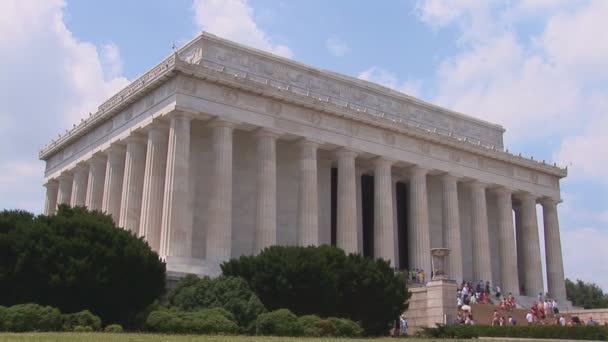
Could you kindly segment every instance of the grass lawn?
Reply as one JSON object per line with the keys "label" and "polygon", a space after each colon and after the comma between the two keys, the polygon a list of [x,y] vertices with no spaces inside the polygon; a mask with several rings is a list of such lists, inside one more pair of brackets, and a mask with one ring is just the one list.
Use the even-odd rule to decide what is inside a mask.
{"label": "grass lawn", "polygon": [[[205,336],[185,335],[181,336],[169,335],[139,334],[119,334],[97,333],[23,333],[19,334],[11,333],[0,333],[0,341],[5,342],[113,342],[257,342],[270,341],[277,342],[281,341],[316,342],[330,341],[335,342],[351,342],[355,341],[359,342],[372,341],[376,342],[385,341],[396,341],[396,339],[388,338],[366,339],[349,339],[327,338],[299,338],[277,337],[241,336]],[[408,338],[402,341],[413,342],[419,341],[430,342],[433,340],[428,339],[420,340]],[[458,341],[456,340],[449,340],[452,342]]]}

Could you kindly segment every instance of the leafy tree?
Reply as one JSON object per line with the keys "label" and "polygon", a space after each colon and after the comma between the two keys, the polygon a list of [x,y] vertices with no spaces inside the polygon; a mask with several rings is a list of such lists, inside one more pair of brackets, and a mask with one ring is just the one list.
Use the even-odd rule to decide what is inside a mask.
{"label": "leafy tree", "polygon": [[165,279],[165,265],[143,239],[135,237],[129,232],[115,226],[110,216],[95,211],[91,213],[84,208],[71,208],[61,205],[56,215],[35,217],[31,214],[20,211],[0,211],[0,298],[0,305],[10,305],[30,302],[57,307],[63,312],[69,313],[87,309],[100,316],[105,323],[120,323],[129,326],[137,312],[147,306],[164,293]]}
{"label": "leafy tree", "polygon": [[298,315],[317,315],[323,317],[335,316],[349,318],[360,323],[367,335],[383,335],[387,333],[393,320],[407,308],[406,301],[409,297],[402,275],[396,275],[388,262],[383,260],[366,258],[358,255],[347,255],[340,249],[331,246],[311,247],[295,247],[273,246],[254,256],[244,256],[229,261],[221,265],[224,275],[244,278],[269,310],[286,308]]}
{"label": "leafy tree", "polygon": [[169,299],[170,304],[184,311],[194,311],[202,309],[215,308],[222,308],[233,314],[237,323],[247,332],[251,333],[255,332],[255,321],[258,315],[265,312],[265,307],[257,296],[249,287],[246,281],[242,278],[221,276],[217,278],[212,279],[208,277],[200,278],[193,275],[189,275],[181,280],[170,294]]}
{"label": "leafy tree", "polygon": [[571,301],[573,305],[585,308],[585,309],[608,308],[608,294],[605,294],[599,286],[593,283],[588,283],[578,279],[574,282],[566,278],[566,289],[567,299]]}

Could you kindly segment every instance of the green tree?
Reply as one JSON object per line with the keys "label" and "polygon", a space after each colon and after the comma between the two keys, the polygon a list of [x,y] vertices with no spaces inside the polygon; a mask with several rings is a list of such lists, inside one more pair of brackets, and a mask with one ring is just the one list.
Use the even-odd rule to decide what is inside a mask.
{"label": "green tree", "polygon": [[578,279],[574,282],[566,278],[566,289],[567,299],[571,301],[573,305],[585,308],[585,309],[608,308],[608,294],[605,294],[599,286],[593,283],[588,283]]}
{"label": "green tree", "polygon": [[243,278],[221,276],[213,279],[208,277],[199,278],[193,275],[189,275],[178,282],[177,287],[169,294],[169,301],[171,305],[185,311],[195,311],[203,309],[216,308],[221,308],[226,310],[234,315],[236,321],[245,332],[251,333],[255,333],[255,321],[258,315],[265,312],[265,307]]}
{"label": "green tree", "polygon": [[298,315],[318,315],[322,317],[344,317],[359,322],[368,335],[382,335],[387,334],[392,321],[407,308],[406,301],[409,297],[402,275],[396,275],[388,262],[383,260],[366,258],[358,255],[347,255],[340,249],[331,246],[311,247],[292,247],[274,246],[266,249],[256,256],[243,256],[238,259],[234,259],[222,264],[223,275],[243,277],[269,310],[286,308]]}
{"label": "green tree", "polygon": [[100,316],[104,323],[119,323],[130,326],[137,312],[150,304],[164,293],[165,279],[165,265],[143,239],[136,237],[129,232],[115,226],[110,216],[95,211],[91,213],[84,208],[71,208],[61,205],[56,215],[35,217],[31,214],[20,211],[0,211],[0,305],[9,305],[32,302],[55,307],[66,313],[75,312],[87,309]]}

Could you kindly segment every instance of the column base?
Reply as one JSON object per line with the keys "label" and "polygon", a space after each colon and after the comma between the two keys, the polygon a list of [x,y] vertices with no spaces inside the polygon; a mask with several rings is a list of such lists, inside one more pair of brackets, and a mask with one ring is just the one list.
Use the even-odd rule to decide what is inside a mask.
{"label": "column base", "polygon": [[168,279],[178,279],[190,274],[194,274],[198,276],[205,276],[216,277],[221,275],[221,269],[220,267],[221,261],[216,261],[192,258],[184,257],[167,256],[165,259]]}

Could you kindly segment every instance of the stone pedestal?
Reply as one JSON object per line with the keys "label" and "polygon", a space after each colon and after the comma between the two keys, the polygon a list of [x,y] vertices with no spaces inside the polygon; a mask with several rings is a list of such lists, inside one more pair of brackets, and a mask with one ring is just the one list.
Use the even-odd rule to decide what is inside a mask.
{"label": "stone pedestal", "polygon": [[434,327],[437,323],[442,324],[453,321],[457,314],[457,307],[455,298],[457,291],[457,285],[455,281],[443,279],[429,281],[426,286],[418,287],[414,287],[409,289],[412,295],[408,302],[408,309],[404,314],[408,321],[408,333],[414,333],[424,327]]}

